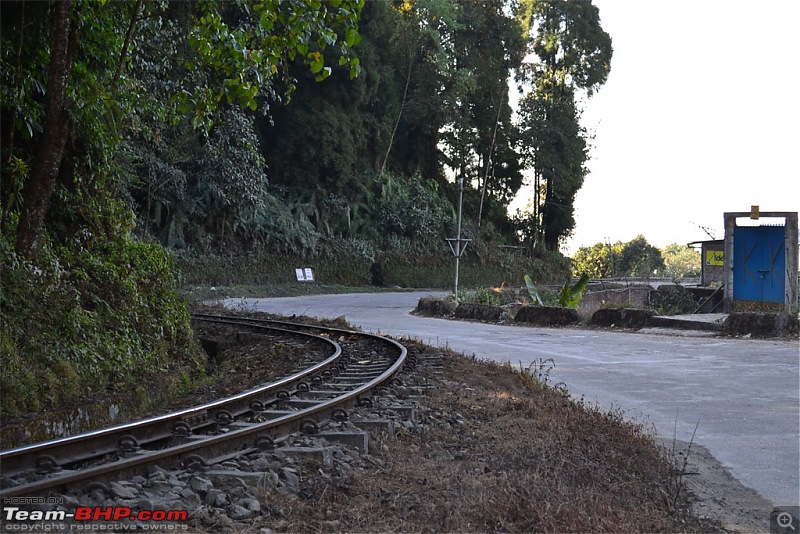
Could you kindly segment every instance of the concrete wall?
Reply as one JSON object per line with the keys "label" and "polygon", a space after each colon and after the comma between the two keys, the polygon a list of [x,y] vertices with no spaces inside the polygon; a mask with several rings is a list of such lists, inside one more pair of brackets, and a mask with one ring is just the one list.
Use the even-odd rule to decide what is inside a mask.
{"label": "concrete wall", "polygon": [[598,291],[586,292],[577,308],[579,315],[583,318],[588,319],[599,309],[611,307],[620,307],[645,308],[649,306],[650,302],[650,293],[652,288],[648,286],[631,286],[631,287],[620,289],[611,289]]}

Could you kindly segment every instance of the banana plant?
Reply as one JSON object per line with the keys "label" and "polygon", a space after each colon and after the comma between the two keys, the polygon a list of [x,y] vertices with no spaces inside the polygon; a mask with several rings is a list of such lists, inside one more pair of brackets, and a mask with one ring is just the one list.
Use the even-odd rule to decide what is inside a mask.
{"label": "banana plant", "polygon": [[540,306],[544,304],[543,303],[538,291],[529,275],[524,275],[524,279],[532,302],[538,303]]}
{"label": "banana plant", "polygon": [[588,275],[584,273],[574,286],[570,286],[570,280],[567,280],[561,290],[559,297],[559,305],[565,307],[576,308],[580,302],[590,279]]}

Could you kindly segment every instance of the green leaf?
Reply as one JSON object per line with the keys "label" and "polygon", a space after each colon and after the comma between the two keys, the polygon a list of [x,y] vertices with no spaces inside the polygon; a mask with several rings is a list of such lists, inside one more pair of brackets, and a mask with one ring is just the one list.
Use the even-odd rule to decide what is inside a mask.
{"label": "green leaf", "polygon": [[324,64],[324,62],[321,58],[320,60],[311,62],[310,67],[311,72],[315,74],[319,73],[323,68]]}
{"label": "green leaf", "polygon": [[345,41],[348,46],[352,47],[359,43],[361,38],[358,31],[353,28],[347,28],[345,32]]}
{"label": "green leaf", "polygon": [[570,280],[567,280],[561,290],[559,297],[559,305],[575,309],[580,302],[590,279],[588,275],[584,273],[579,280],[574,286],[570,287]]}
{"label": "green leaf", "polygon": [[322,34],[322,37],[327,45],[332,46],[336,43],[337,37],[335,33],[331,32],[326,32]]}
{"label": "green leaf", "polygon": [[265,11],[261,16],[260,21],[261,26],[263,30],[267,31],[271,31],[274,25],[274,20],[269,12]]}
{"label": "green leaf", "polygon": [[584,273],[579,280],[571,290],[571,294],[573,298],[582,296],[582,295],[586,288],[590,280],[590,277]]}
{"label": "green leaf", "polygon": [[360,64],[360,60],[357,58],[350,59],[351,70],[350,68],[350,78],[351,80],[359,76],[362,70]]}
{"label": "green leaf", "polygon": [[333,70],[329,67],[324,67],[315,79],[315,81],[319,82],[324,80],[328,77],[329,77],[332,71]]}
{"label": "green leaf", "polygon": [[532,301],[540,305],[544,305],[538,291],[529,275],[524,275],[524,279],[530,296]]}

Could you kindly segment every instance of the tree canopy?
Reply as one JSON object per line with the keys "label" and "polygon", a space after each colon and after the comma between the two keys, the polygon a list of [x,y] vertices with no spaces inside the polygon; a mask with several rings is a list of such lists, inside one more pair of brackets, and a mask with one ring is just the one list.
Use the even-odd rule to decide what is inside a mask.
{"label": "tree canopy", "polygon": [[[2,228],[16,233],[16,252],[32,258],[53,216],[50,204],[59,188],[88,195],[109,194],[134,208],[141,235],[150,234],[170,246],[201,246],[232,239],[308,247],[327,236],[381,238],[382,203],[389,191],[411,196],[420,184],[446,204],[456,201],[455,177],[466,177],[465,216],[477,226],[489,225],[509,245],[523,239],[554,251],[575,225],[572,203],[586,176],[587,134],[581,126],[577,95],[595,93],[607,78],[612,50],[610,38],[601,28],[598,9],[589,2],[444,0],[379,2],[356,0],[261,0],[250,2],[144,2],[140,0],[100,3],[67,0],[50,3],[3,2],[2,65]],[[528,168],[533,176],[532,210],[524,224],[509,217],[507,207],[521,189]],[[509,82],[513,76],[528,88],[517,119],[509,106]],[[439,206],[438,225],[424,238],[440,239],[449,229]]]}
{"label": "tree canopy", "polygon": [[[186,117],[194,127],[212,128],[214,112],[223,104],[235,104],[251,111],[288,97],[295,88],[295,79],[288,71],[290,62],[301,61],[320,81],[331,73],[324,54],[328,47],[335,47],[339,65],[348,65],[351,78],[360,72],[359,60],[349,53],[359,40],[358,22],[363,0],[291,1],[266,0],[243,3],[194,2],[190,4],[175,3],[113,2],[107,4],[64,0],[51,3],[3,2],[2,66],[4,77],[0,105],[5,118],[2,129],[4,170],[16,171],[3,191],[3,224],[11,214],[17,215],[16,250],[25,257],[35,254],[59,173],[69,170],[62,164],[65,156],[70,166],[89,164],[82,178],[95,184],[102,181],[124,135],[141,128],[142,122],[151,117],[175,123]],[[155,49],[154,42],[172,42],[166,49]],[[129,68],[136,60],[143,68]]]}
{"label": "tree canopy", "polygon": [[684,245],[674,244],[669,245],[662,250],[648,243],[644,236],[640,235],[625,243],[597,243],[592,246],[581,247],[572,255],[572,266],[573,274],[587,274],[593,278],[670,276],[676,278],[699,276],[700,270],[698,254]]}

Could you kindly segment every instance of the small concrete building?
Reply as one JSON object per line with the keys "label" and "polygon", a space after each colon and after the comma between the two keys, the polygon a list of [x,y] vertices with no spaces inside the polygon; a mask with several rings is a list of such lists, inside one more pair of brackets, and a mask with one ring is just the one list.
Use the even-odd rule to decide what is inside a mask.
{"label": "small concrete building", "polygon": [[[725,314],[737,311],[781,311],[785,313],[796,313],[798,305],[798,212],[761,212],[758,206],[752,206],[750,212],[724,212],[725,231],[724,252],[724,291],[723,306]],[[749,225],[738,224],[736,219],[749,219]],[[768,219],[783,219],[785,224],[775,224]]]}
{"label": "small concrete building", "polygon": [[710,240],[708,241],[700,241],[689,243],[688,246],[694,248],[700,245],[701,261],[701,276],[700,285],[707,287],[720,287],[724,282],[724,240]]}

